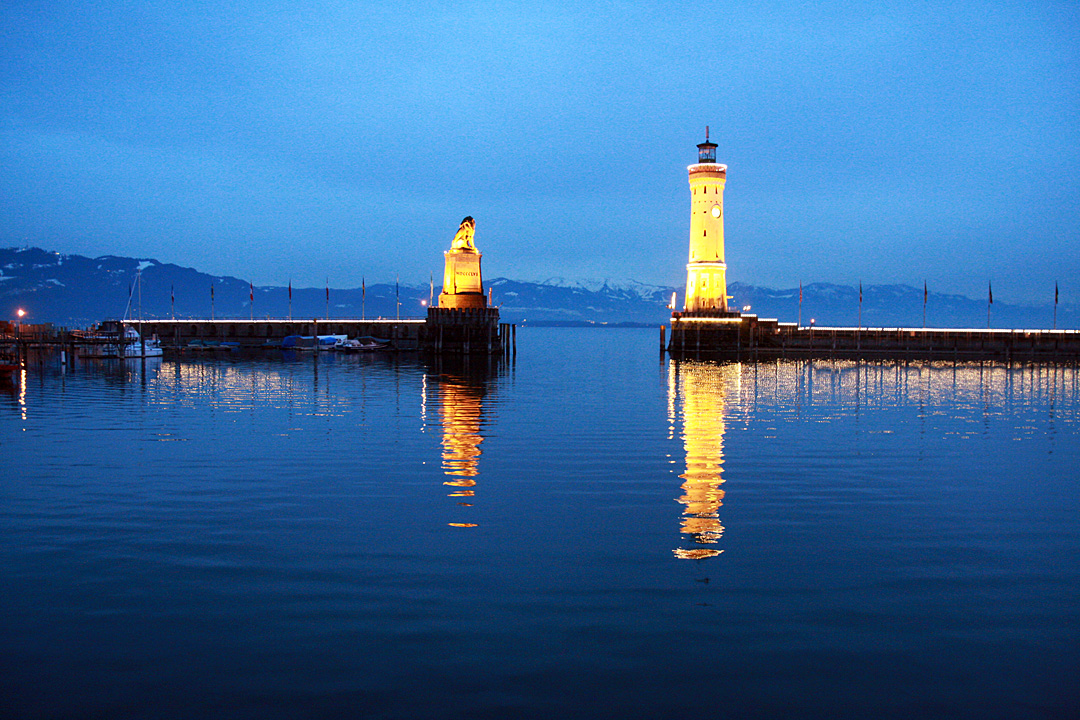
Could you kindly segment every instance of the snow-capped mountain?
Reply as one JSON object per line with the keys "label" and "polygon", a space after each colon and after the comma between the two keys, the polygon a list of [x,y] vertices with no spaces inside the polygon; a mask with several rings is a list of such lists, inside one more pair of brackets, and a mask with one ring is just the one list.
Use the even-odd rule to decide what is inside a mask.
{"label": "snow-capped mountain", "polygon": [[[26,322],[49,322],[66,327],[82,327],[106,318],[141,315],[147,318],[188,317],[284,317],[291,313],[293,317],[424,317],[431,290],[429,285],[415,286],[375,283],[353,288],[292,288],[284,287],[251,287],[246,280],[209,274],[152,259],[109,256],[90,258],[31,248],[0,249],[0,318],[11,319],[20,306],[28,312]],[[557,277],[534,283],[495,277],[486,283],[506,322],[533,324],[611,325],[624,324],[659,325],[669,320],[672,293],[681,308],[684,289],[613,280],[572,281]],[[792,322],[855,326],[860,320],[860,291],[856,287],[819,283],[803,286],[801,308],[799,288],[775,290],[734,282],[729,285],[732,308]],[[866,327],[923,326],[924,289],[900,285],[866,286],[862,289],[861,324]],[[926,325],[932,327],[987,327],[987,301],[930,291],[926,299]],[[1054,306],[1028,307],[996,302],[989,310],[992,327],[1051,327]],[[1080,308],[1073,302],[1058,306],[1057,327],[1080,326]],[[141,284],[135,285],[137,271],[141,270]]]}

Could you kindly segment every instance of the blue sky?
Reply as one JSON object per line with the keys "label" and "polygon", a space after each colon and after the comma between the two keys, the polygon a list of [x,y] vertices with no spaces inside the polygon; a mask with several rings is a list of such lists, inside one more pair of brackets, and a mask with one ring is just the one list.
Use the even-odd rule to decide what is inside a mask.
{"label": "blue sky", "polygon": [[996,299],[1022,301],[1052,298],[1053,282],[1080,296],[1080,6],[1075,2],[417,3],[201,2],[5,2],[0,16],[0,245],[34,245],[69,253],[143,256],[269,284],[359,286],[360,278],[422,282],[441,273],[442,257],[462,217],[473,215],[487,278],[604,278],[679,285],[685,282],[689,198],[686,171],[709,124],[720,160],[729,166],[725,206],[729,279],[781,288],[815,281],[911,284],[979,296],[992,280]]}

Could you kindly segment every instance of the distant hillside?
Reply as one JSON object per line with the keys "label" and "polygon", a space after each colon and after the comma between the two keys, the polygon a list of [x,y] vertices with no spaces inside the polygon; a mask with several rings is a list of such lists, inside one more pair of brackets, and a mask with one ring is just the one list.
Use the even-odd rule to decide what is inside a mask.
{"label": "distant hillside", "polygon": [[[215,276],[155,260],[106,256],[95,258],[61,254],[36,248],[0,249],[0,318],[12,319],[18,306],[27,309],[27,322],[48,322],[67,327],[84,327],[103,319],[123,317],[131,294],[130,316],[136,316],[141,302],[142,316],[149,318],[188,317],[286,317],[290,310],[288,287],[250,287],[246,281],[231,277]],[[662,324],[669,318],[672,293],[682,302],[683,288],[605,281],[577,283],[554,279],[538,283],[496,278],[486,282],[505,321],[532,324]],[[396,317],[423,317],[431,287],[373,283],[361,288],[292,288],[292,317]],[[864,326],[922,326],[923,289],[899,285],[864,287],[861,319]],[[803,287],[802,322],[823,325],[855,325],[859,318],[859,289],[820,282]],[[733,308],[794,322],[799,318],[799,291],[762,288],[735,282],[729,286]],[[986,327],[986,301],[933,292],[928,297],[926,319],[930,327]],[[995,302],[990,315],[993,327],[1051,327],[1053,306],[1027,307]],[[1058,327],[1080,327],[1080,306],[1063,303],[1058,309]],[[133,286],[138,269],[142,269],[141,295]]]}
{"label": "distant hillside", "polygon": [[[290,310],[289,287],[250,287],[248,282],[233,277],[215,276],[155,260],[108,256],[89,258],[30,248],[26,249],[0,249],[0,311],[10,318],[19,305],[28,310],[27,322],[49,322],[68,327],[84,327],[103,319],[124,317],[131,294],[129,316],[137,317],[140,307],[144,318],[199,317],[240,318],[255,317],[287,317]],[[395,299],[401,299],[401,317],[422,317],[426,312],[420,301],[428,299],[428,285],[421,288],[374,282],[363,289],[329,289],[329,306],[326,288],[292,288],[292,317],[324,318],[329,310],[330,317],[396,317]],[[134,286],[138,269],[142,268],[141,289]]]}

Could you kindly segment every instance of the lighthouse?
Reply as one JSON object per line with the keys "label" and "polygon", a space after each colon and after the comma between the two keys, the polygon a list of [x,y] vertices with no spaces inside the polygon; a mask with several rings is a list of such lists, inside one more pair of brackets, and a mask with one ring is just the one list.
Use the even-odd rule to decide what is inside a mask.
{"label": "lighthouse", "polygon": [[727,312],[726,271],[724,248],[724,218],[723,197],[727,166],[716,162],[716,144],[709,141],[709,130],[707,126],[705,142],[698,145],[698,162],[687,167],[691,192],[691,213],[689,255],[684,311],[689,312]]}

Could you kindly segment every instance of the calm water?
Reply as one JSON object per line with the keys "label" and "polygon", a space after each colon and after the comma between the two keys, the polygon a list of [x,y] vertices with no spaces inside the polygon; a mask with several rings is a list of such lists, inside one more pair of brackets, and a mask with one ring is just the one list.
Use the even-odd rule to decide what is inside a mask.
{"label": "calm water", "polygon": [[1061,366],[812,363],[716,364],[662,360],[656,330],[520,330],[516,363],[503,368],[434,366],[411,356],[210,358],[88,365],[64,372],[53,362],[31,367],[22,386],[0,395],[0,716],[28,718],[515,717],[928,717],[1033,718],[1077,716],[1080,707],[1080,372]]}

